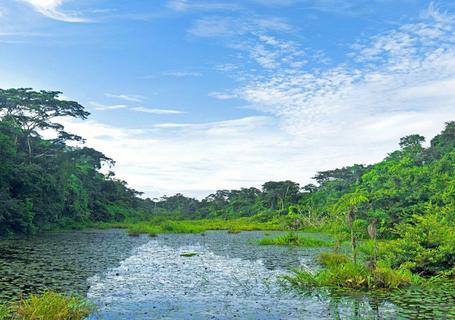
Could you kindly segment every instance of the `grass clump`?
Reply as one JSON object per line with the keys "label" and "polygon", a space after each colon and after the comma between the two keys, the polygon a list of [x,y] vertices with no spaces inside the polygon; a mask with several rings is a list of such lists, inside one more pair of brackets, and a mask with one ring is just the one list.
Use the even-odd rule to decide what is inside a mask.
{"label": "grass clump", "polygon": [[257,242],[261,245],[281,245],[292,246],[313,247],[330,246],[331,244],[330,242],[319,239],[300,236],[300,235],[291,232],[284,235],[273,238],[264,238]]}
{"label": "grass clump", "polygon": [[66,295],[51,291],[46,291],[39,295],[32,295],[26,299],[23,299],[16,303],[12,303],[8,305],[0,304],[0,319],[3,320],[82,320],[88,317],[94,310],[93,306],[85,299],[74,295]]}
{"label": "grass clump", "polygon": [[348,263],[350,260],[348,255],[340,253],[334,252],[323,252],[318,256],[317,260],[322,266],[327,267]]}

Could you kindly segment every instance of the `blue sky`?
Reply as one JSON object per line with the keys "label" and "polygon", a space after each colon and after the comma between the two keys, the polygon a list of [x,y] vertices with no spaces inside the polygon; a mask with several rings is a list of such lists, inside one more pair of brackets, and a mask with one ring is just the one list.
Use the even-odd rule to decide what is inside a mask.
{"label": "blue sky", "polygon": [[26,87],[62,91],[64,96],[81,102],[93,115],[84,123],[64,120],[67,128],[86,137],[88,145],[97,148],[116,160],[118,176],[152,197],[179,192],[199,198],[215,190],[261,185],[264,181],[290,179],[306,185],[316,171],[359,163],[371,163],[380,160],[396,147],[399,138],[407,134],[420,133],[430,137],[442,129],[444,122],[455,119],[455,3],[451,1],[395,0],[251,0],[235,1],[181,0],[117,1],[94,0],[0,0],[0,87]]}

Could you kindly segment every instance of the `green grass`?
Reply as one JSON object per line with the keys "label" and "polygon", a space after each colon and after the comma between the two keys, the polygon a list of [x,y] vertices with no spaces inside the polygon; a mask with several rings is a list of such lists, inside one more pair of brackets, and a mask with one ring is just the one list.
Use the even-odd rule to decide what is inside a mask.
{"label": "green grass", "polygon": [[0,301],[0,320],[4,320],[11,319],[12,315],[12,310],[11,306],[5,303],[1,303]]}
{"label": "green grass", "polygon": [[23,299],[18,302],[6,305],[4,304],[0,304],[0,320],[81,320],[87,318],[94,310],[93,306],[85,299],[74,295],[66,295],[50,291],[46,291],[39,295],[32,295],[26,299]]}
{"label": "green grass", "polygon": [[109,229],[118,228],[127,229],[130,236],[138,236],[142,234],[147,234],[152,235],[170,233],[202,233],[209,230],[228,230],[229,233],[238,233],[242,231],[265,230],[283,230],[286,226],[276,221],[260,222],[256,221],[252,218],[241,218],[229,220],[217,219],[187,220],[169,220],[157,218],[149,221],[135,222],[92,223],[87,225],[83,228]]}
{"label": "green grass", "polygon": [[313,247],[332,246],[331,242],[315,238],[305,237],[291,232],[284,235],[273,238],[269,238],[267,237],[262,239],[258,241],[258,244],[263,245],[277,245],[294,246],[309,247]]}

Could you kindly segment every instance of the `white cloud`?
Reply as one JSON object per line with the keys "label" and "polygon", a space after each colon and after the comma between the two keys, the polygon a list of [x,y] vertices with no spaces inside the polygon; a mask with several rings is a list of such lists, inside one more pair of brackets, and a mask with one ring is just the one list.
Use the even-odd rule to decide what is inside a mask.
{"label": "white cloud", "polygon": [[276,130],[274,120],[269,117],[248,117],[232,120],[207,123],[187,124],[160,124],[148,130],[113,127],[92,120],[84,121],[64,121],[65,127],[69,132],[83,132],[89,146],[97,149],[116,160],[115,170],[119,177],[128,181],[131,186],[145,192],[147,196],[159,196],[182,191],[190,195],[202,197],[219,188],[236,188],[246,185],[259,185],[266,179],[277,179],[289,175],[295,166],[291,167],[283,166],[294,161],[288,157],[289,151],[286,135]]}
{"label": "white cloud", "polygon": [[132,107],[134,108],[130,108],[130,110],[138,112],[148,113],[152,114],[161,115],[183,114],[184,112],[179,110],[169,109],[158,109],[154,108],[138,107]]}
{"label": "white cloud", "polygon": [[65,0],[21,0],[29,4],[38,12],[52,19],[67,22],[72,22],[77,23],[84,22],[88,22],[88,20],[80,16],[80,14],[76,12],[65,12],[60,10],[60,8],[63,4]]}
{"label": "white cloud", "polygon": [[144,96],[135,94],[116,94],[106,93],[105,96],[111,98],[123,100],[131,102],[141,102],[145,100],[146,99]]}

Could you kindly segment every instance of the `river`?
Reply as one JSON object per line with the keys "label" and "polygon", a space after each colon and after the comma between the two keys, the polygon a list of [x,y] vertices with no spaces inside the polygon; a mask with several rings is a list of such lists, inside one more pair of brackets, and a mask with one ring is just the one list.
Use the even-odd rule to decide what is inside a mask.
{"label": "river", "polygon": [[[315,258],[322,248],[295,248],[272,246],[257,246],[256,241],[264,236],[264,232],[242,232],[238,234],[231,234],[224,231],[212,231],[201,234],[169,234],[151,238],[146,235],[138,237],[129,237],[124,230],[93,230],[49,233],[29,238],[0,241],[0,299],[16,299],[21,292],[26,294],[48,288],[85,295],[97,305],[97,311],[89,320],[113,319],[322,319],[455,319],[455,287],[426,289],[414,288],[392,293],[352,294],[329,291],[314,293],[297,291],[285,285],[281,279],[290,269],[304,265],[312,269],[318,269]],[[184,253],[198,253],[189,257]],[[280,232],[268,232],[272,235]]]}

